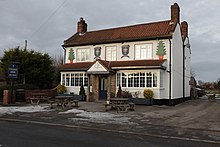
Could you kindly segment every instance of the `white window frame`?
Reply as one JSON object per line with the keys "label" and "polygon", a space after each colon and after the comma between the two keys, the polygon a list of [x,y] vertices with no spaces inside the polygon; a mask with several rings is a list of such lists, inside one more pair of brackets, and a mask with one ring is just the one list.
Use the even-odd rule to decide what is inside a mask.
{"label": "white window frame", "polygon": [[141,60],[146,59],[144,60],[149,59],[153,59],[153,44],[151,43],[145,43],[143,44],[135,44],[134,49],[135,47],[134,51],[135,49],[135,59],[137,60]]}
{"label": "white window frame", "polygon": [[[90,61],[90,48],[79,48],[77,49],[76,50],[76,61],[79,62],[85,62]],[[83,56],[85,56],[85,58],[83,61]]]}
{"label": "white window frame", "polygon": [[[67,87],[80,87],[82,82],[83,86],[87,86],[86,87],[88,86],[88,75],[86,73],[82,72],[68,72],[66,73],[62,73],[61,75],[61,79],[62,85],[66,86]],[[78,75],[77,80],[76,82],[76,75]],[[74,81],[71,80],[75,79],[74,80]],[[67,79],[68,76],[68,81]]]}
{"label": "white window frame", "polygon": [[[138,72],[138,73],[134,71],[135,72],[126,73],[128,72],[119,72],[116,74],[117,88],[120,84],[121,87],[128,88],[138,88],[136,87],[143,88],[157,88],[158,86],[158,80],[159,76],[158,72],[150,71],[142,72]],[[147,77],[150,78],[151,83],[148,85],[152,85],[148,87],[146,86],[148,86],[147,81]],[[137,78],[137,81],[140,83],[136,84],[133,82],[135,82],[134,78]],[[142,79],[145,82],[141,84]],[[130,77],[130,81],[129,79]],[[129,83],[130,82],[132,83]]]}
{"label": "white window frame", "polygon": [[106,60],[109,61],[116,61],[117,59],[117,46],[107,46],[105,47],[105,51],[106,55],[105,53],[106,57]]}

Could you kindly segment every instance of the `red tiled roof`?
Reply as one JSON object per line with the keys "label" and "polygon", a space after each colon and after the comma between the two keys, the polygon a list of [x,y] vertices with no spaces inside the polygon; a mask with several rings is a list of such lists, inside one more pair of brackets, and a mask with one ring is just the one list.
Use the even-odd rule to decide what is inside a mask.
{"label": "red tiled roof", "polygon": [[76,63],[71,63],[73,64],[70,63],[64,64],[59,67],[59,70],[62,71],[85,71],[89,69],[94,63],[95,62],[80,62]]}
{"label": "red tiled roof", "polygon": [[[122,68],[125,69],[126,67],[131,69],[136,68],[165,68],[161,65],[166,61],[164,60],[140,60],[122,61],[111,61],[99,60],[99,62],[109,70],[110,69],[118,69]],[[70,63],[62,65],[59,69],[61,71],[86,71],[96,62],[78,62],[80,63],[76,63],[70,64]]]}
{"label": "red tiled roof", "polygon": [[135,67],[139,66],[140,68],[140,66],[143,67],[161,67],[164,62],[164,60],[135,60],[131,61],[112,61],[111,66],[112,68],[116,68],[129,67]]}
{"label": "red tiled roof", "polygon": [[170,32],[173,30],[173,26],[170,20],[166,20],[168,21],[163,21],[151,23],[135,25],[122,27],[109,29],[103,30],[86,32],[84,35],[80,35],[77,33],[68,39],[64,41],[64,47],[72,46],[89,45],[99,44],[106,43],[123,42],[128,41],[143,40],[148,39],[163,38],[171,36]]}

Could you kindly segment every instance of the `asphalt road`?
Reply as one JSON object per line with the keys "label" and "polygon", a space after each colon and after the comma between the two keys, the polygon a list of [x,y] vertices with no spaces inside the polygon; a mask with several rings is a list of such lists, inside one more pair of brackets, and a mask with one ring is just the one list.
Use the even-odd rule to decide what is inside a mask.
{"label": "asphalt road", "polygon": [[186,147],[193,146],[217,146],[217,144],[211,144],[196,142],[180,140],[170,139],[166,139],[154,137],[135,135],[124,134],[109,132],[98,131],[63,127],[46,125],[26,123],[20,122],[0,121],[0,147],[152,147],[169,147],[176,146],[180,147],[182,146]]}

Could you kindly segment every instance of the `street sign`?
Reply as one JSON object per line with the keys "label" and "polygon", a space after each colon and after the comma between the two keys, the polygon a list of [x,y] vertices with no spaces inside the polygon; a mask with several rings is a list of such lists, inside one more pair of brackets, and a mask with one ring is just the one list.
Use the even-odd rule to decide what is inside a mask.
{"label": "street sign", "polygon": [[8,76],[9,78],[14,79],[18,78],[18,66],[17,65],[12,63],[9,67],[8,70]]}

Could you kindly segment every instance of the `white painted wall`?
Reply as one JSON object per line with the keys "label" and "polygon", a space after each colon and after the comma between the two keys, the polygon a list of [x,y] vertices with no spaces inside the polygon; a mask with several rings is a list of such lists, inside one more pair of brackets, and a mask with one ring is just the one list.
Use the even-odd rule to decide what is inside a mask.
{"label": "white painted wall", "polygon": [[171,62],[172,66],[171,70],[172,84],[171,83],[172,89],[172,95],[171,97],[172,99],[181,98],[183,97],[183,45],[180,28],[179,24],[178,23],[173,34],[172,45],[171,58],[172,56]]}
{"label": "white painted wall", "polygon": [[189,44],[190,44],[188,37],[185,39],[185,43],[184,41],[185,48],[185,97],[190,97],[190,84],[191,68],[191,51],[190,47],[188,47],[185,45]]}
{"label": "white painted wall", "polygon": [[[134,46],[137,44],[143,44],[147,43],[148,44],[152,44],[153,46],[153,55],[152,59],[159,59],[159,58],[156,54],[157,47],[159,40],[151,40],[149,41],[130,42],[124,42],[122,45],[122,43],[104,44],[93,46],[94,45],[85,46],[67,47],[66,50],[66,54],[65,63],[70,63],[69,58],[68,60],[70,48],[72,48],[75,54],[75,61],[74,59],[73,63],[77,62],[77,49],[86,49],[90,50],[90,60],[91,62],[95,60],[94,57],[95,57],[94,52],[94,48],[97,47],[101,47],[101,60],[106,60],[106,55],[105,51],[106,47],[111,46],[116,46],[117,48],[117,59],[115,60],[119,61],[130,60],[134,60],[135,58],[135,51]],[[120,48],[124,45],[128,45],[130,46],[129,51],[129,58],[127,57],[120,58],[122,57],[122,48]],[[168,39],[164,39],[159,41],[163,41],[165,45],[166,51],[167,52],[169,48],[168,47],[169,43]],[[167,55],[166,56],[165,54],[164,59],[167,59]]]}

